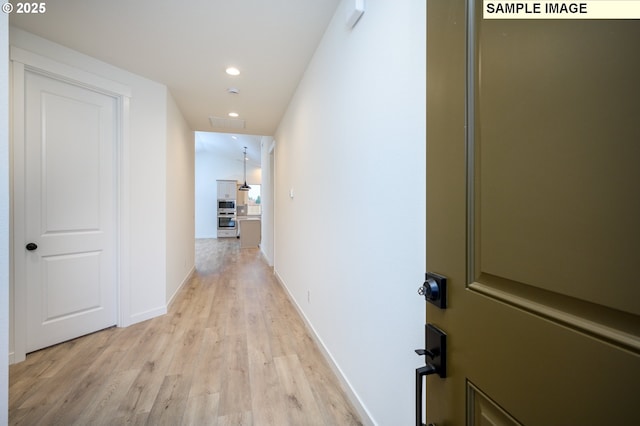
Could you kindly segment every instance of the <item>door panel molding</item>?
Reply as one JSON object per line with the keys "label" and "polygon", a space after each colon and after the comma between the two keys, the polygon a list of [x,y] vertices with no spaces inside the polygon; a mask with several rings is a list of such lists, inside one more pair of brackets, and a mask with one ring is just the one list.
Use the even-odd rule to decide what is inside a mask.
{"label": "door panel molding", "polygon": [[[481,88],[480,74],[481,50],[479,34],[485,39],[488,31],[483,32],[481,10],[474,1],[467,1],[466,16],[467,51],[465,111],[466,217],[466,289],[473,292],[629,351],[640,355],[640,306],[637,302],[638,286],[630,286],[617,292],[623,296],[610,297],[607,286],[614,283],[632,267],[631,253],[636,253],[637,239],[629,232],[620,248],[612,244],[608,251],[618,254],[617,258],[605,251],[592,252],[594,247],[604,248],[614,237],[606,238],[602,236],[622,235],[623,225],[611,225],[615,220],[605,221],[601,229],[587,226],[602,217],[586,212],[575,220],[583,220],[587,225],[575,226],[577,230],[584,228],[596,235],[580,246],[577,242],[565,265],[562,250],[550,243],[548,248],[538,242],[538,250],[515,252],[522,247],[503,244],[515,239],[527,246],[530,242],[520,235],[514,237],[505,232],[496,238],[491,232],[507,225],[495,219],[502,217],[495,212],[510,207],[505,201],[509,197],[495,197],[497,182],[505,187],[513,183],[502,181],[493,176],[492,185],[485,184],[484,179],[491,174],[491,167],[482,163],[483,138],[486,128],[480,129],[475,122],[489,115],[484,112]],[[549,233],[565,231],[572,218],[567,212],[561,218],[546,227],[532,220],[535,225]],[[620,180],[625,177],[627,182],[638,182],[637,167],[625,163],[619,166]],[[602,148],[594,142],[586,155],[602,161]],[[532,216],[557,207],[551,203],[538,207],[547,199],[543,198],[537,205]],[[585,235],[572,229],[558,235],[566,241]],[[492,146],[489,156],[496,157],[503,145]],[[555,253],[558,262],[547,269],[538,268],[538,264],[550,265]],[[597,178],[584,181],[583,186],[597,187]],[[599,205],[593,201],[593,210],[607,210],[608,204]],[[580,257],[598,259],[597,265],[587,264]],[[638,201],[629,205],[628,212],[638,212]],[[633,192],[621,190],[622,195],[611,196],[616,201]],[[632,137],[634,132],[622,126],[621,133]],[[495,196],[487,202],[487,194],[482,192],[488,188]],[[597,272],[590,276],[587,270],[590,265]],[[567,180],[577,187],[581,179]],[[498,253],[488,253],[486,248],[499,249]],[[588,195],[580,200],[592,200],[596,196]],[[578,153],[581,147],[577,144],[571,152]],[[494,214],[487,226],[488,211]],[[549,199],[562,199],[557,193]],[[638,158],[629,151],[627,158]],[[553,151],[557,155],[565,155],[564,151]],[[607,164],[619,157],[612,155]],[[602,56],[608,58],[607,53],[599,52]],[[496,201],[505,203],[495,207]],[[585,115],[591,111],[585,106]],[[628,124],[621,118],[619,123]]]}
{"label": "door panel molding", "polygon": [[12,117],[11,136],[12,158],[12,215],[11,219],[13,260],[12,264],[11,301],[9,363],[22,362],[26,357],[26,335],[27,324],[26,313],[27,293],[25,283],[25,259],[23,255],[25,236],[25,219],[21,213],[25,205],[25,179],[24,175],[25,159],[25,119],[24,115],[25,107],[26,73],[30,72],[109,96],[114,98],[116,103],[116,125],[115,170],[115,236],[117,311],[117,326],[123,327],[131,324],[130,315],[130,286],[128,257],[129,253],[129,171],[129,114],[131,91],[129,87],[94,74],[14,46],[10,46],[10,62],[12,99],[11,103]]}
{"label": "door panel molding", "polygon": [[466,426],[496,425],[507,426],[521,426],[523,425],[514,418],[481,390],[467,379],[467,413]]}
{"label": "door panel molding", "polygon": [[477,42],[475,1],[466,1],[466,65],[465,70],[466,76],[465,99],[465,162],[466,166],[467,234],[466,272],[467,278],[467,285],[475,281],[476,275],[476,266],[479,262],[475,248],[478,237],[476,225],[479,221],[478,212],[476,208],[476,166],[477,162],[476,143],[476,89],[478,64],[476,58]]}
{"label": "door panel molding", "polygon": [[468,290],[524,311],[587,335],[592,336],[640,355],[640,334],[638,322],[632,315],[599,305],[590,303],[549,292],[497,277],[484,274],[480,276],[482,282],[476,281],[467,286]]}

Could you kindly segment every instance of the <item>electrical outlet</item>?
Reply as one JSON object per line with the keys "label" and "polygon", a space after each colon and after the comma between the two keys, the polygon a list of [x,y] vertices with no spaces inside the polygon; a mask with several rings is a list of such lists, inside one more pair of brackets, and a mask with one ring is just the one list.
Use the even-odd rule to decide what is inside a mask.
{"label": "electrical outlet", "polygon": [[310,290],[308,290],[307,295],[308,303],[310,303]]}

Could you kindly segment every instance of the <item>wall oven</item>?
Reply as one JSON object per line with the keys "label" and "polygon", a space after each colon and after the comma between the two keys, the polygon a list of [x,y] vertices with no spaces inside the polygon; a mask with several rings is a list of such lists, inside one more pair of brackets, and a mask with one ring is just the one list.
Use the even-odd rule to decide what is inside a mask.
{"label": "wall oven", "polygon": [[217,205],[218,214],[223,213],[231,213],[235,214],[236,212],[236,204],[235,200],[218,200],[218,207]]}
{"label": "wall oven", "polygon": [[218,229],[229,230],[233,230],[237,229],[237,221],[235,216],[218,216]]}
{"label": "wall oven", "polygon": [[219,237],[237,237],[237,219],[235,213],[224,213],[218,212],[217,235]]}
{"label": "wall oven", "polygon": [[217,202],[217,237],[237,237],[236,205],[236,200],[219,200]]}

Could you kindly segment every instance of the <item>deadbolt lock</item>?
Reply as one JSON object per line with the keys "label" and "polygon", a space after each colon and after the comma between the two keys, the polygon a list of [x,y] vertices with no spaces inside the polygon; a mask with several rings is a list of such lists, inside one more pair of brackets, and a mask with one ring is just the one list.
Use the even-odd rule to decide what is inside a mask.
{"label": "deadbolt lock", "polygon": [[441,275],[430,272],[425,273],[425,282],[418,290],[418,294],[424,296],[425,300],[437,306],[442,309],[446,309],[446,286],[447,278]]}

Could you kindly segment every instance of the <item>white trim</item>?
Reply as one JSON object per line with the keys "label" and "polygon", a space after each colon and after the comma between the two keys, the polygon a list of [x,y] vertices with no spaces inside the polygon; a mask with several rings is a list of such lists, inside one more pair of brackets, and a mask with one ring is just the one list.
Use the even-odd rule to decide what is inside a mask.
{"label": "white trim", "polygon": [[118,125],[115,172],[117,181],[115,186],[116,208],[115,252],[117,266],[116,279],[117,302],[116,325],[122,327],[135,323],[130,316],[130,288],[129,241],[129,194],[128,189],[130,185],[129,166],[129,110],[131,89],[121,84],[22,49],[11,45],[10,54],[12,70],[12,112],[11,128],[12,164],[11,171],[13,178],[12,193],[13,269],[14,273],[12,322],[14,342],[11,358],[13,363],[23,361],[26,357],[26,290],[24,272],[24,256],[15,256],[23,250],[25,224],[23,215],[17,213],[17,207],[21,205],[24,211],[24,175],[15,171],[24,171],[25,159],[23,149],[25,143],[24,124],[25,71],[29,70],[55,79],[102,93],[115,98],[117,102],[116,121]]}
{"label": "white trim", "polygon": [[[270,265],[275,271],[276,259],[276,206],[277,193],[276,172],[276,140],[273,138],[269,151],[269,177],[271,194],[270,215],[271,215],[270,222],[267,226],[271,226],[271,254]],[[272,157],[274,161],[270,161]]]}
{"label": "white trim", "polygon": [[167,312],[175,300],[176,297],[181,290],[190,280],[195,272],[195,264],[190,270],[181,283],[175,291],[171,296],[167,304]]}
{"label": "white trim", "polygon": [[131,325],[161,316],[167,313],[167,306],[161,306],[156,308],[152,309],[132,315],[129,319],[129,325]]}
{"label": "white trim", "polygon": [[377,425],[373,420],[370,412],[369,412],[332,356],[300,307],[284,282],[282,278],[274,268],[274,275],[277,281],[284,290],[290,301],[302,319],[309,333],[318,347],[323,356],[338,379],[344,392],[346,393],[347,397],[359,414],[364,425],[371,426]]}
{"label": "white trim", "polygon": [[116,242],[118,275],[118,304],[117,327],[126,327],[132,324],[130,303],[131,295],[131,282],[130,275],[131,271],[130,260],[130,201],[130,156],[129,152],[130,142],[130,98],[122,95],[119,99],[120,115],[120,143],[117,149],[116,167],[117,171],[117,213],[118,233]]}
{"label": "white trim", "polygon": [[259,252],[262,258],[267,265],[271,268],[273,268],[273,266],[270,259],[269,259],[267,255],[264,251],[264,247],[261,243],[259,246]]}
{"label": "white trim", "polygon": [[131,98],[131,89],[127,86],[74,67],[14,46],[10,46],[10,57],[11,61],[20,62],[35,70],[49,74],[59,80],[68,81],[76,85],[86,86],[104,93]]}
{"label": "white trim", "polygon": [[24,206],[24,174],[15,174],[16,165],[21,164],[20,169],[24,171],[24,149],[16,149],[16,141],[20,141],[20,147],[24,146],[24,113],[19,114],[15,111],[24,111],[24,77],[25,65],[16,61],[11,64],[12,70],[12,118],[11,127],[12,131],[10,143],[12,152],[11,161],[12,186],[11,191],[11,207],[13,242],[12,256],[13,260],[13,282],[9,285],[13,288],[12,315],[10,325],[13,329],[13,343],[12,362],[20,362],[26,360],[26,292],[24,272],[25,268],[24,256],[17,256],[14,254],[20,252],[24,238],[25,221],[24,215],[16,214],[16,206]]}

